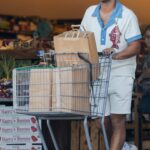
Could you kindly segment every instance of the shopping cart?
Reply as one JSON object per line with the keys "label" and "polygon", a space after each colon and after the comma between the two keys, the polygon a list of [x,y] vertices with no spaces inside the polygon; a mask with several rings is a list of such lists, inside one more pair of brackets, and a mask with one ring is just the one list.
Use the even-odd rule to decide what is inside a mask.
{"label": "shopping cart", "polygon": [[[100,55],[99,58],[100,64],[92,64],[88,61],[88,57],[86,54],[76,53],[66,53],[60,54],[53,54],[55,59],[57,63],[52,66],[50,64],[46,65],[41,65],[25,67],[17,68],[13,70],[13,102],[14,108],[17,113],[36,116],[38,122],[43,119],[47,120],[47,124],[55,149],[59,150],[59,147],[57,143],[52,129],[50,124],[50,120],[60,120],[58,119],[76,120],[78,119],[83,120],[84,129],[89,150],[92,150],[91,142],[89,133],[88,124],[88,119],[101,118],[101,125],[104,137],[105,145],[107,150],[109,150],[109,146],[106,132],[104,122],[106,105],[107,101],[108,89],[111,66],[111,57]],[[48,150],[40,127],[38,123],[38,128],[41,139],[43,144],[44,150]],[[44,61],[49,62],[50,58],[49,54],[44,54]]]}

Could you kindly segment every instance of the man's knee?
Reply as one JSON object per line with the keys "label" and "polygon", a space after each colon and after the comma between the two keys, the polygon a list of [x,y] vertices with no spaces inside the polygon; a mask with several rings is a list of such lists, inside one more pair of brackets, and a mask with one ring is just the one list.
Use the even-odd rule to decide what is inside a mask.
{"label": "man's knee", "polygon": [[111,123],[113,130],[117,130],[121,129],[125,127],[125,117],[126,119],[125,115],[111,115]]}
{"label": "man's knee", "polygon": [[[110,121],[110,117],[108,115],[106,118],[105,116],[104,123],[105,127],[108,128],[109,128],[111,124]],[[96,122],[96,127],[100,129],[101,129],[101,119],[97,119]]]}

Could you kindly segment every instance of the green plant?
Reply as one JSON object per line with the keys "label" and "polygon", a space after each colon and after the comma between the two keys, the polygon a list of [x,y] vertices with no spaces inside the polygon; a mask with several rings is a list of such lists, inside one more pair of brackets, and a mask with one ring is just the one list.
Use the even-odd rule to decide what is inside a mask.
{"label": "green plant", "polygon": [[31,60],[16,60],[16,67],[15,65],[16,68],[20,67],[31,66],[32,64]]}
{"label": "green plant", "polygon": [[2,74],[4,78],[5,77],[7,80],[11,79],[12,71],[15,67],[16,65],[15,59],[11,56],[7,55],[9,54],[3,54],[5,55],[1,55],[0,58],[0,64],[1,76]]}
{"label": "green plant", "polygon": [[12,70],[15,68],[28,66],[35,65],[38,63],[37,61],[33,62],[30,60],[15,60],[15,58],[7,54],[2,54],[4,55],[0,55],[0,79],[2,78],[6,78],[8,80],[12,78]]}

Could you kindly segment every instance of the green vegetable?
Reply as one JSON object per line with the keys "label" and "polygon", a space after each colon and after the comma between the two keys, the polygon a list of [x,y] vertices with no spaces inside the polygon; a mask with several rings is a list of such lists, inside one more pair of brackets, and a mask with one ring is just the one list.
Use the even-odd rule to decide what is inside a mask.
{"label": "green vegetable", "polygon": [[12,71],[15,67],[16,63],[15,64],[15,59],[7,54],[5,55],[1,55],[0,58],[0,64],[1,76],[3,73],[3,75],[7,80],[11,79]]}

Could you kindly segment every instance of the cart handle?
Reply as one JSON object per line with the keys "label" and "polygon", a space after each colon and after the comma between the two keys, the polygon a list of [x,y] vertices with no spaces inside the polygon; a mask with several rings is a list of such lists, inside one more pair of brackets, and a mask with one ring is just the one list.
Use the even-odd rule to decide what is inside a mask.
{"label": "cart handle", "polygon": [[113,50],[109,55],[105,55],[104,52],[98,52],[99,58],[100,56],[103,57],[110,57],[112,60],[112,58],[115,53]]}

